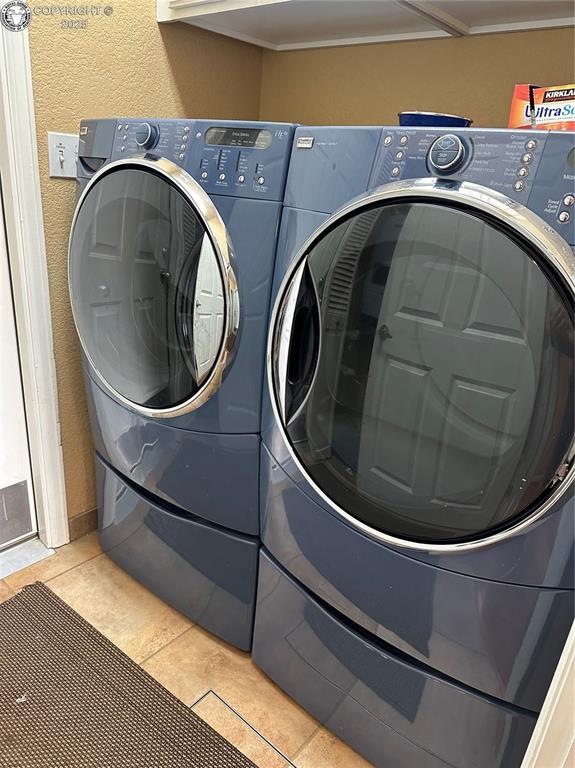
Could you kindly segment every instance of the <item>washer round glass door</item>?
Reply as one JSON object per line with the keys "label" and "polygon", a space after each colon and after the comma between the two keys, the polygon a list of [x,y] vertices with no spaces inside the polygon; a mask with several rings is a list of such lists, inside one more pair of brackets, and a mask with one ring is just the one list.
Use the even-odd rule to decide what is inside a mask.
{"label": "washer round glass door", "polygon": [[351,523],[388,542],[427,550],[476,546],[506,535],[541,514],[550,498],[565,490],[574,437],[573,390],[574,381],[573,256],[566,243],[528,210],[497,194],[471,184],[447,187],[434,179],[385,186],[335,215],[308,242],[285,279],[276,304],[270,338],[270,383],[276,414],[298,466],[318,493]]}
{"label": "washer round glass door", "polygon": [[230,359],[238,325],[238,294],[225,227],[211,200],[187,173],[167,159],[148,157],[112,163],[93,177],[79,201],[71,230],[69,254],[69,276],[72,310],[83,349],[97,378],[112,394],[137,411],[155,417],[173,417],[189,412],[204,402],[217,390]]}

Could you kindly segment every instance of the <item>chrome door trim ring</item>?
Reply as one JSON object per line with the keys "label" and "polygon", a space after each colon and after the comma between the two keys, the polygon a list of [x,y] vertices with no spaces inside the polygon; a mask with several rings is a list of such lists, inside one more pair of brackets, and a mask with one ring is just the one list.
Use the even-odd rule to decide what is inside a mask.
{"label": "chrome door trim ring", "polygon": [[124,405],[142,415],[154,418],[174,418],[191,412],[207,402],[220,386],[225,372],[233,358],[235,342],[239,328],[240,314],[238,287],[234,265],[234,255],[224,222],[210,198],[195,180],[182,168],[166,158],[148,154],[118,160],[107,164],[97,171],[88,183],[78,201],[71,224],[68,248],[68,270],[70,274],[72,239],[77,218],[87,195],[102,177],[117,169],[135,167],[154,173],[176,188],[184,198],[199,215],[214,248],[220,269],[226,304],[223,334],[217,359],[208,378],[195,394],[187,400],[177,405],[160,409],[150,408],[131,401],[112,387],[102,375],[92,360],[80,333],[75,313],[70,280],[68,281],[72,315],[81,346],[91,369],[104,389]]}
{"label": "chrome door trim ring", "polygon": [[549,263],[562,280],[567,293],[575,296],[575,256],[564,239],[542,219],[524,206],[500,193],[470,182],[456,182],[433,178],[424,178],[389,183],[357,197],[336,211],[316,229],[299,250],[286,272],[277,294],[270,321],[267,349],[267,369],[268,387],[274,416],[279,426],[281,435],[291,457],[306,481],[335,514],[352,527],[371,538],[395,547],[435,554],[459,553],[494,545],[519,533],[538,520],[555,505],[573,484],[575,477],[575,434],[564,461],[570,464],[565,476],[559,479],[548,497],[530,514],[507,528],[474,540],[449,543],[433,543],[404,539],[378,530],[354,517],[336,504],[312,479],[293,448],[279,413],[275,393],[274,370],[274,341],[279,312],[286,288],[295,272],[307,257],[309,250],[327,230],[332,228],[355,212],[381,202],[400,201],[411,198],[415,200],[432,200],[462,204],[499,220],[528,241]]}
{"label": "chrome door trim ring", "polygon": [[[281,338],[277,338],[274,349],[274,359],[278,361],[276,373],[286,379],[286,383],[280,382],[279,404],[278,409],[281,413],[282,421],[286,421],[286,395],[287,373],[287,358],[289,354],[289,344],[291,340],[293,321],[293,305],[297,300],[297,294],[300,288],[305,264],[303,260],[297,271],[302,273],[297,276],[297,291],[294,291],[296,274],[292,276],[292,283],[289,288],[289,295],[287,300],[284,304],[284,310],[280,319],[282,329],[286,329],[288,344],[283,344]],[[317,358],[315,362],[311,383],[305,397],[295,413],[291,417],[290,421],[296,419],[308,401],[319,366],[322,348],[321,317],[319,310],[320,303],[315,284],[314,287],[314,295],[318,312],[319,334]]]}

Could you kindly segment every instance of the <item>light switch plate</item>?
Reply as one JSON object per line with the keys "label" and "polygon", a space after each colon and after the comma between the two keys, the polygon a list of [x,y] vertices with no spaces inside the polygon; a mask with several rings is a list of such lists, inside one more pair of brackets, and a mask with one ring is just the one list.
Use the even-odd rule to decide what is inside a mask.
{"label": "light switch plate", "polygon": [[49,171],[50,177],[69,178],[76,179],[76,165],[78,154],[78,146],[79,142],[78,135],[53,132],[48,132]]}

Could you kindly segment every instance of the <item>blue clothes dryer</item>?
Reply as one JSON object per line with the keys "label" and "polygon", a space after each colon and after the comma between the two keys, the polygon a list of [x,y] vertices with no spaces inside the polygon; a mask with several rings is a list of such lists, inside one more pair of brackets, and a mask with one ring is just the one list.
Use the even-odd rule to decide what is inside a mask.
{"label": "blue clothes dryer", "polygon": [[256,663],[313,715],[375,764],[387,768],[512,768],[520,764],[574,617],[574,413],[574,135],[557,132],[412,128],[305,128],[296,130],[278,252],[262,418],[261,553],[253,653]]}
{"label": "blue clothes dryer", "polygon": [[70,236],[69,273],[72,308],[84,355],[87,390],[96,450],[99,526],[103,550],[140,582],[195,621],[241,649],[251,648],[259,542],[258,486],[260,451],[260,414],[265,348],[277,236],[293,135],[293,125],[213,120],[150,120],[130,119],[85,120],[81,123],[78,168],[78,203]]}

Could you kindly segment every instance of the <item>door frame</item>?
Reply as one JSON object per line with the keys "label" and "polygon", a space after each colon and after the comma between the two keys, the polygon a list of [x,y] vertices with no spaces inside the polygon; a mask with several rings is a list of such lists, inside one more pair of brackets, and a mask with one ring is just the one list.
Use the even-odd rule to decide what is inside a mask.
{"label": "door frame", "polygon": [[573,622],[546,697],[522,763],[521,768],[568,768],[572,763],[575,752],[575,722],[573,717],[575,708],[575,622]]}
{"label": "door frame", "polygon": [[47,265],[44,234],[28,31],[12,32],[0,27],[0,170],[5,224],[9,258],[32,471],[33,487],[40,540],[48,547],[59,547],[69,541],[69,535],[61,441]]}

